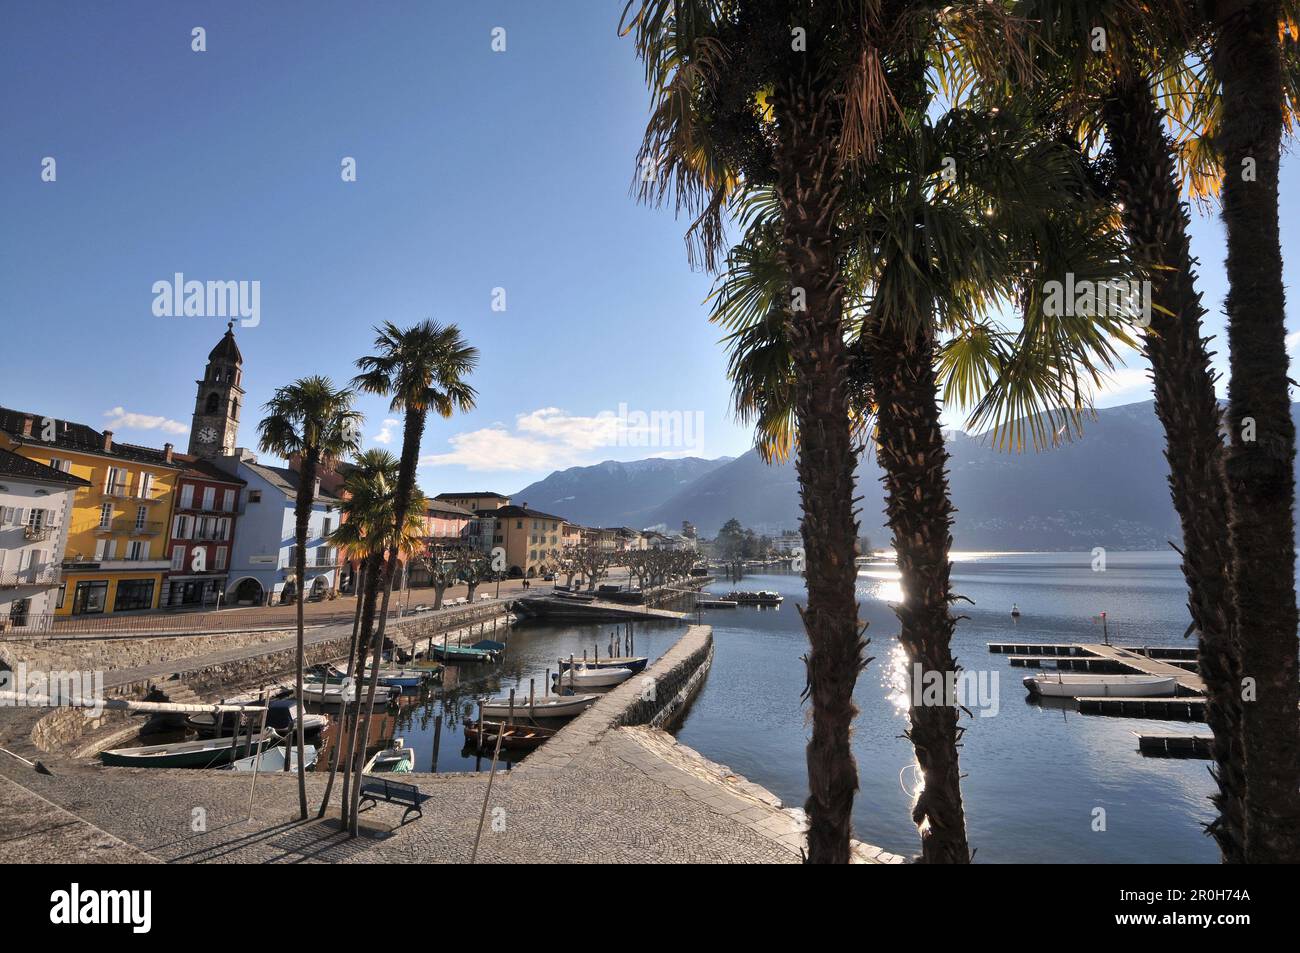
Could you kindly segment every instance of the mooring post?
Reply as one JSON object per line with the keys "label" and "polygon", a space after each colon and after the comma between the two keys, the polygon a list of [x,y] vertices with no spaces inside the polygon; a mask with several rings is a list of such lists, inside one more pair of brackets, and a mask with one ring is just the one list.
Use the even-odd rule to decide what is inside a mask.
{"label": "mooring post", "polygon": [[[514,716],[515,704],[515,689],[511,689],[509,695],[509,704],[507,726],[512,725]],[[504,733],[504,729],[498,729],[500,733]]]}
{"label": "mooring post", "polygon": [[442,715],[438,714],[435,719],[435,730],[433,746],[432,767],[432,773],[438,772],[438,759],[440,747],[440,740],[442,724]]}
{"label": "mooring post", "polygon": [[570,689],[574,691],[575,681],[574,655],[571,654],[569,660],[570,682]]}
{"label": "mooring post", "polygon": [[545,686],[544,691],[546,696],[549,696],[549,687],[551,683],[551,671],[549,667],[546,669],[545,680]]}

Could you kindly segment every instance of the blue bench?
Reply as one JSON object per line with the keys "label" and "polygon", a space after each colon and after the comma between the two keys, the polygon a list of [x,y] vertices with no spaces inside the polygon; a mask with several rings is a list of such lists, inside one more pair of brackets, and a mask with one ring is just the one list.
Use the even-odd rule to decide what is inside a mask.
{"label": "blue bench", "polygon": [[413,811],[422,818],[422,803],[430,797],[421,793],[416,785],[374,776],[364,776],[362,782],[362,794],[360,811],[366,810],[366,802],[370,802],[370,806],[375,806],[380,800],[390,803],[407,806],[401,821],[402,826]]}

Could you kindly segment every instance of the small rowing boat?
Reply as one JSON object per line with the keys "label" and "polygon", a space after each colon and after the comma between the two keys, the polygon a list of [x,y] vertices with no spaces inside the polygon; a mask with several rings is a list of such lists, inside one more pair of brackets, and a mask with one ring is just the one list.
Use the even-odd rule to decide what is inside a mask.
{"label": "small rowing boat", "polygon": [[[568,718],[577,716],[602,696],[595,694],[583,694],[557,695],[553,694],[534,698],[533,705],[529,705],[527,698],[516,698],[513,710],[514,719],[557,718]],[[508,698],[497,698],[482,702],[481,713],[484,719],[505,719],[511,716],[511,706]]]}
{"label": "small rowing boat", "polygon": [[[309,681],[304,683],[303,700],[323,705],[340,705],[345,702],[352,703],[365,700],[368,694],[368,687],[364,685],[336,685]],[[400,690],[377,684],[374,699],[376,705],[387,705],[392,695],[400,693]]]}
{"label": "small rowing boat", "polygon": [[139,747],[114,749],[101,752],[99,756],[104,766],[164,768],[202,768],[217,767],[229,764],[233,756],[239,756],[264,747],[278,738],[274,732],[253,735],[251,746],[242,735],[232,749],[231,738],[216,738],[187,742],[179,742]]}
{"label": "small rowing boat", "polygon": [[1177,681],[1174,677],[1122,674],[1055,674],[1031,676],[1023,679],[1023,683],[1031,695],[1046,697],[1122,697],[1126,698],[1172,696],[1177,693]]}
{"label": "small rowing boat", "polygon": [[[264,750],[260,755],[238,759],[222,769],[244,772],[272,772],[285,770],[285,747],[281,745]],[[307,769],[311,769],[318,759],[318,749],[312,745],[304,745],[304,763]],[[296,744],[289,743],[289,770],[296,771],[298,763]]]}
{"label": "small rowing boat", "polygon": [[496,650],[488,649],[478,649],[467,646],[444,646],[435,644],[430,651],[435,658],[444,662],[459,662],[488,663],[496,661],[499,655]]}
{"label": "small rowing boat", "polygon": [[[516,724],[504,725],[499,722],[483,721],[482,748],[495,751],[497,740],[497,734],[501,733],[501,748],[505,750],[534,750],[557,733],[557,729],[543,728],[537,726]],[[467,743],[472,746],[479,745],[479,722],[467,721],[464,725],[464,732]]]}

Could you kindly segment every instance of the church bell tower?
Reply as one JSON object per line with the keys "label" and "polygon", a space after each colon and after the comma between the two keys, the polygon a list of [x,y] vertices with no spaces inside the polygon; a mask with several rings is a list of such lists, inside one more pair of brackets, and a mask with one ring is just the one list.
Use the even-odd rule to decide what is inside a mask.
{"label": "church bell tower", "polygon": [[242,356],[235,342],[232,321],[228,325],[228,330],[209,355],[203,379],[197,381],[197,394],[188,448],[190,454],[207,458],[232,454],[237,444],[240,408],[244,393],[242,386]]}

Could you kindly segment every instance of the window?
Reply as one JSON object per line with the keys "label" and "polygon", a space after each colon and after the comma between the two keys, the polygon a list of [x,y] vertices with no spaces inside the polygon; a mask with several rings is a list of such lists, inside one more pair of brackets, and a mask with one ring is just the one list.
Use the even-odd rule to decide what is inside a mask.
{"label": "window", "polygon": [[218,570],[224,570],[227,565],[227,547],[217,547],[216,551],[214,568]]}
{"label": "window", "polygon": [[220,540],[225,540],[230,538],[230,534],[229,530],[231,522],[229,518],[222,518],[217,521],[217,533],[216,538]]}
{"label": "window", "polygon": [[332,520],[328,517],[323,520],[322,524],[321,537],[323,538],[329,536],[332,530]]}
{"label": "window", "polygon": [[179,571],[183,569],[185,565],[185,546],[173,546],[171,565],[170,567],[172,571]]}
{"label": "window", "polygon": [[147,506],[142,505],[137,508],[135,523],[135,529],[138,531],[144,529],[147,522],[148,510]]}
{"label": "window", "polygon": [[235,491],[232,489],[225,489],[223,493],[222,510],[228,512],[234,511],[235,503]]}
{"label": "window", "polygon": [[103,503],[100,508],[100,514],[99,527],[104,528],[111,526],[113,508],[111,503]]}
{"label": "window", "polygon": [[192,508],[194,491],[194,485],[186,483],[182,488],[179,506],[184,509]]}
{"label": "window", "polygon": [[104,494],[114,496],[125,496],[129,485],[129,473],[125,468],[113,467],[108,467],[105,479]]}
{"label": "window", "polygon": [[[220,406],[220,397],[218,393],[214,392],[208,396],[205,406],[205,414],[216,414]],[[219,380],[219,371],[218,378]]]}
{"label": "window", "polygon": [[39,530],[48,525],[49,521],[50,511],[38,508],[33,508],[28,511],[26,522],[26,526],[33,530]]}
{"label": "window", "polygon": [[116,550],[116,541],[112,539],[101,539],[96,542],[95,559],[99,561],[111,560],[115,558]]}
{"label": "window", "polygon": [[106,605],[108,581],[79,581],[76,586],[73,604],[71,611],[73,615],[104,613]]}
{"label": "window", "polygon": [[141,472],[139,478],[137,495],[144,500],[150,498],[153,482],[153,475],[147,472]]}
{"label": "window", "polygon": [[260,503],[262,494],[260,490],[249,491],[248,498],[248,503]]}
{"label": "window", "polygon": [[56,458],[51,458],[49,462],[49,466],[54,469],[64,473],[70,473],[71,460]]}
{"label": "window", "polygon": [[114,611],[129,611],[143,609],[148,609],[152,607],[155,584],[154,580],[123,580],[118,582],[114,604]]}
{"label": "window", "polygon": [[66,596],[66,583],[61,583],[58,589],[56,604],[56,609],[62,609],[64,605]]}
{"label": "window", "polygon": [[126,555],[126,559],[133,561],[138,561],[148,559],[149,555],[149,545],[146,541],[133,540],[128,542]]}
{"label": "window", "polygon": [[181,539],[186,539],[190,538],[191,532],[191,517],[183,515],[176,517],[175,526],[173,534],[174,538]]}
{"label": "window", "polygon": [[202,503],[202,508],[209,511],[214,509],[215,497],[215,488],[206,486],[203,490]]}

